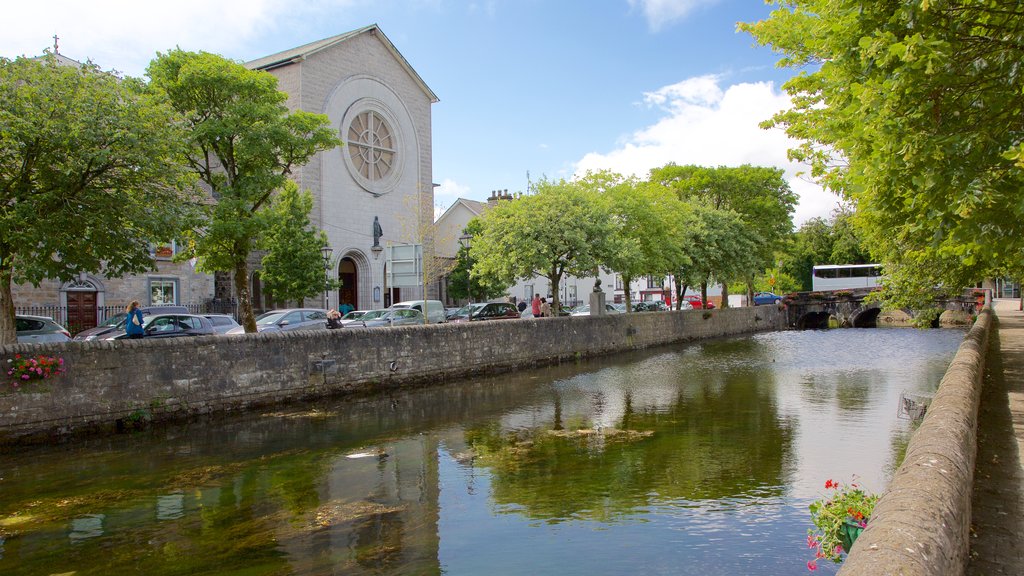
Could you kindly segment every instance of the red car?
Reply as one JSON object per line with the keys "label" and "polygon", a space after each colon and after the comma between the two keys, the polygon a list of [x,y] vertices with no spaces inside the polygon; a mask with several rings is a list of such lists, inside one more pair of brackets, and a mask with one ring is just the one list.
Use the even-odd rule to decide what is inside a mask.
{"label": "red car", "polygon": [[714,309],[715,307],[714,303],[710,302],[711,301],[704,302],[699,295],[693,294],[685,295],[681,298],[686,301],[690,303],[694,309]]}

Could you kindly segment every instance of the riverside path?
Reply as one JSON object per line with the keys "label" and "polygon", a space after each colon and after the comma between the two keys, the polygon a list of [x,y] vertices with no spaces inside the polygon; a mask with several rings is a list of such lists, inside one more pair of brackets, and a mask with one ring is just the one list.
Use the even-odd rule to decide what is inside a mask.
{"label": "riverside path", "polygon": [[1024,575],[1024,467],[1021,462],[1024,451],[1024,312],[1019,310],[1019,301],[998,299],[993,302],[999,325],[990,342],[978,419],[978,447],[972,501],[971,551],[967,572],[968,576]]}

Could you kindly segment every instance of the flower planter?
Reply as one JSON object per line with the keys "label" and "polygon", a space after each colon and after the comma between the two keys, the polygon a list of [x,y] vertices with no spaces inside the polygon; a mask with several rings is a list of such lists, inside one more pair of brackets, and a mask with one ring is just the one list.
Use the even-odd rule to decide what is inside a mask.
{"label": "flower planter", "polygon": [[847,518],[839,528],[839,538],[844,550],[848,553],[852,548],[854,543],[864,529],[861,522],[851,518]]}

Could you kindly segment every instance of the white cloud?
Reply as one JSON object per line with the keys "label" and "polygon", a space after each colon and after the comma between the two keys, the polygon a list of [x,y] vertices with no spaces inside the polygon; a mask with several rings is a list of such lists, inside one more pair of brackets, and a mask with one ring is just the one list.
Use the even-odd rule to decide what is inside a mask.
{"label": "white cloud", "polygon": [[458,198],[463,197],[467,197],[470,192],[470,188],[449,178],[442,181],[434,190],[435,200],[437,200],[439,196],[449,198],[453,201]]}
{"label": "white cloud", "polygon": [[630,6],[635,8],[639,6],[647,19],[649,28],[653,31],[657,31],[666,25],[683,18],[697,7],[714,5],[719,0],[629,0]]}
{"label": "white cloud", "polygon": [[655,123],[630,135],[618,149],[605,153],[592,152],[585,155],[575,166],[577,176],[589,170],[607,169],[624,174],[646,177],[651,169],[670,162],[711,166],[748,164],[782,168],[791,187],[801,197],[793,219],[798,225],[815,216],[827,216],[838,201],[838,197],[797,176],[807,168],[789,161],[786,152],[796,144],[779,129],[763,130],[757,124],[790,105],[788,96],[774,90],[773,84],[765,82],[734,84],[723,90],[717,76],[703,76],[685,80],[644,95],[646,102],[665,111],[665,116]]}
{"label": "white cloud", "polygon": [[[60,53],[77,60],[91,59],[103,69],[115,69],[133,76],[141,76],[149,62],[156,54],[179,46],[187,50],[205,50],[238,59],[246,55],[246,46],[310,11],[351,4],[361,0],[327,0],[297,4],[281,0],[179,0],[172,4],[131,0],[94,0],[90,2],[57,0],[49,2],[16,2],[4,6],[4,16],[0,25],[0,55],[11,57],[22,55],[34,56],[53,46],[53,35],[59,36]],[[266,55],[260,52],[251,57]]]}

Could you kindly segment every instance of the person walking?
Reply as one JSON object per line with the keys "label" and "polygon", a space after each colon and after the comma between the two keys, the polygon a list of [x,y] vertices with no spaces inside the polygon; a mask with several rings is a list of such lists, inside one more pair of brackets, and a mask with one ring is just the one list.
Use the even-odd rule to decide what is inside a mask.
{"label": "person walking", "polygon": [[143,317],[139,301],[134,300],[126,307],[126,320],[125,318],[126,333],[130,339],[138,339],[143,338],[144,334],[143,325]]}
{"label": "person walking", "polygon": [[531,310],[533,317],[538,318],[541,316],[541,300],[539,294],[535,294],[535,295],[531,303]]}
{"label": "person walking", "polygon": [[550,305],[545,298],[541,298],[540,313],[540,317],[551,317],[551,310]]}

